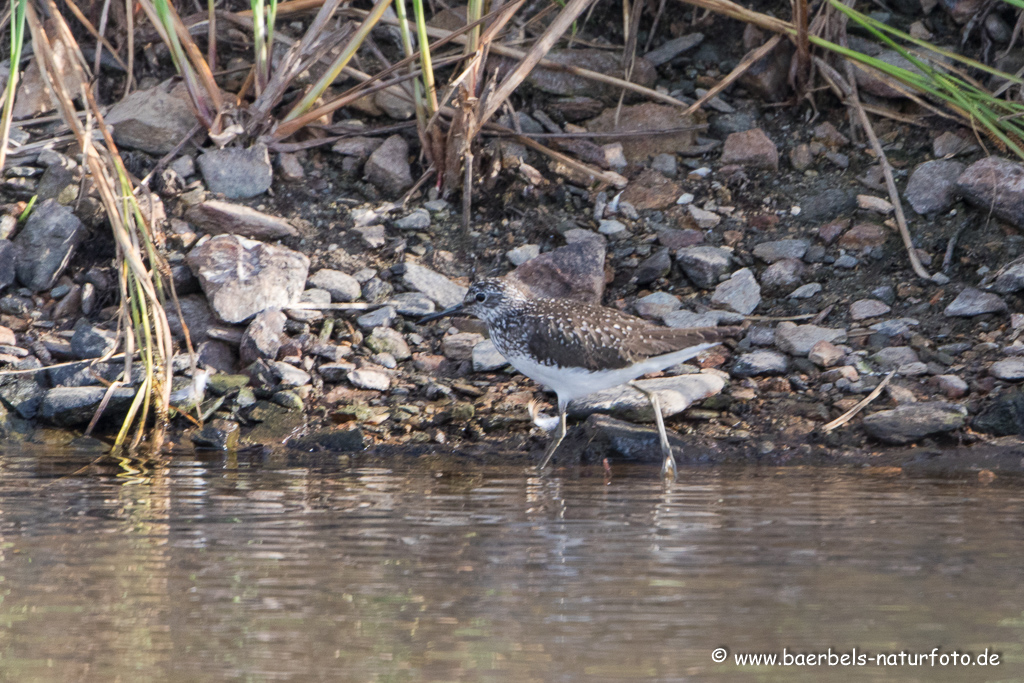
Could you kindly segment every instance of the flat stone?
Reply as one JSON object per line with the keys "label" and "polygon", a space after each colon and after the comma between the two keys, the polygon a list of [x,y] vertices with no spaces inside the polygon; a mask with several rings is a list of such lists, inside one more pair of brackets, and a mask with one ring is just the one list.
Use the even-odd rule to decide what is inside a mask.
{"label": "flat stone", "polygon": [[86,237],[86,229],[70,208],[63,206],[53,199],[47,199],[36,207],[14,239],[15,269],[18,279],[22,285],[34,292],[50,289],[66,268],[76,249]]}
{"label": "flat stone", "polygon": [[425,230],[431,226],[431,216],[429,210],[422,208],[417,208],[407,215],[395,221],[395,227],[401,230],[420,231]]}
{"label": "flat stone", "polygon": [[668,276],[671,270],[672,261],[669,249],[664,248],[657,250],[637,267],[633,274],[632,281],[641,286],[649,284],[663,277]]}
{"label": "flat stone", "polygon": [[990,211],[997,217],[1019,228],[1024,226],[1024,165],[1000,157],[988,156],[970,165],[957,180],[957,187],[965,199],[986,213]]}
{"label": "flat stone", "polygon": [[360,283],[352,276],[338,270],[326,269],[321,269],[308,278],[307,284],[312,287],[325,290],[330,293],[332,302],[350,302],[358,300],[362,295]]}
{"label": "flat stone", "polygon": [[810,223],[816,223],[834,220],[840,216],[849,212],[855,208],[856,204],[855,194],[851,191],[832,187],[815,193],[802,203],[800,217],[803,222]]}
{"label": "flat stone", "polygon": [[781,350],[791,355],[805,358],[816,343],[823,340],[835,343],[843,343],[846,339],[846,330],[820,327],[815,325],[798,325],[792,322],[784,321],[777,326],[775,332],[775,344]]}
{"label": "flat stone", "polygon": [[254,197],[262,194],[270,188],[273,178],[272,166],[266,145],[258,142],[248,149],[233,147],[209,150],[199,156],[197,163],[208,188],[213,192],[222,194],[229,199],[242,199]]}
{"label": "flat stone", "polygon": [[778,150],[774,142],[759,127],[748,130],[730,134],[725,141],[721,157],[722,164],[737,164],[752,168],[765,169],[777,172],[779,164]]}
{"label": "flat stone", "polygon": [[294,449],[312,452],[320,452],[325,450],[331,452],[358,452],[364,450],[366,446],[362,430],[358,428],[331,427],[315,430],[310,433],[288,440],[287,447]]}
{"label": "flat stone", "polygon": [[770,264],[785,259],[802,259],[810,244],[808,240],[798,239],[785,239],[758,243],[753,250],[754,256]]}
{"label": "flat stone", "polygon": [[651,169],[643,169],[637,177],[628,184],[621,198],[620,207],[627,203],[633,206],[637,211],[654,210],[663,210],[672,206],[680,195],[681,187],[678,183]]}
{"label": "flat stone", "polygon": [[618,240],[626,237],[630,234],[624,223],[613,219],[602,219],[599,224],[598,232],[611,240]]}
{"label": "flat stone", "polygon": [[408,143],[399,135],[393,135],[385,140],[368,158],[364,167],[364,172],[368,181],[379,189],[384,194],[390,196],[397,196],[412,186],[414,182],[411,173],[411,168],[408,157],[409,153]]}
{"label": "flat stone", "polygon": [[[692,116],[681,117],[679,108],[645,101],[641,104],[610,107],[586,124],[586,128],[593,133],[620,133],[624,131],[638,131],[640,135],[619,137],[615,141],[622,145],[625,156],[630,163],[643,163],[649,158],[661,153],[673,154],[690,150],[696,143],[696,132],[688,128],[697,123]],[[577,93],[593,96],[596,84],[588,79],[583,86],[587,92]],[[613,98],[618,98],[619,92],[617,87],[608,92]],[[677,131],[670,133],[650,134],[669,130]],[[621,65],[613,68],[621,72]],[[574,80],[581,78],[573,75]]]}
{"label": "flat stone", "polygon": [[721,216],[713,212],[698,207],[690,203],[686,208],[688,212],[700,229],[712,229],[718,226],[721,221]]}
{"label": "flat stone", "polygon": [[488,339],[477,344],[473,347],[471,356],[473,369],[476,372],[493,372],[501,369],[508,365],[508,361],[501,354],[496,348],[492,342]]}
{"label": "flat stone", "polygon": [[859,265],[859,260],[850,254],[844,254],[837,258],[833,265],[837,268],[848,269],[852,269]]}
{"label": "flat stone", "polygon": [[443,275],[422,265],[406,262],[403,279],[405,284],[412,289],[421,292],[442,308],[449,308],[462,302],[468,289],[455,283]]}
{"label": "flat stone", "polygon": [[728,272],[732,262],[731,253],[724,249],[707,246],[698,246],[681,249],[676,253],[677,263],[690,280],[696,285],[704,289],[710,289],[716,287],[719,283],[720,277]]}
{"label": "flat stone", "polygon": [[822,291],[823,287],[820,283],[815,282],[802,285],[789,294],[789,298],[798,299],[806,299],[811,298]]}
{"label": "flat stone", "polygon": [[901,365],[897,369],[897,374],[903,377],[918,377],[926,374],[930,371],[926,363],[918,361]]}
{"label": "flat stone", "polygon": [[436,308],[434,302],[424,294],[417,292],[405,292],[394,295],[388,302],[388,305],[396,310],[398,314],[411,317],[421,317],[435,312]]}
{"label": "flat stone", "polygon": [[654,66],[658,66],[672,60],[680,54],[693,48],[700,44],[704,39],[704,34],[696,32],[684,35],[667,41],[658,47],[644,55],[644,59]]}
{"label": "flat stone", "polygon": [[257,240],[272,240],[299,235],[298,231],[289,223],[283,219],[269,215],[248,207],[217,200],[209,200],[189,208],[184,215],[187,220],[208,234],[237,234]]}
{"label": "flat stone", "polygon": [[770,350],[760,350],[740,355],[730,372],[735,377],[748,377],[766,375],[778,375],[785,374],[789,368],[789,361],[786,355]]}
{"label": "flat stone", "polygon": [[908,181],[904,195],[915,211],[920,215],[948,211],[957,199],[957,180],[965,169],[964,164],[953,160],[936,159],[919,164],[912,173]]}
{"label": "flat stone", "polygon": [[670,228],[658,230],[658,238],[659,244],[671,250],[677,250],[700,245],[704,240],[704,234],[700,230],[688,229],[679,230]]}
{"label": "flat stone", "polygon": [[711,299],[712,303],[716,305],[724,305],[741,314],[748,315],[754,311],[761,301],[760,287],[752,272],[749,268],[743,268],[733,273],[730,279],[720,284],[716,287]]}
{"label": "flat stone", "polygon": [[[637,381],[639,385],[649,391],[653,391],[658,397],[663,417],[669,417],[682,412],[694,403],[719,393],[724,387],[724,380],[718,374],[700,373]],[[568,414],[575,418],[581,418],[597,412],[607,413],[628,419],[652,421],[654,417],[648,397],[628,385],[620,385],[571,402],[568,407]]]}
{"label": "flat stone", "polygon": [[903,404],[892,410],[881,411],[865,417],[862,423],[868,434],[884,442],[894,444],[907,444],[928,436],[960,429],[966,424],[967,410],[963,407],[955,404],[943,402]]}
{"label": "flat stone", "polygon": [[360,226],[354,227],[352,230],[361,240],[365,245],[371,249],[378,249],[386,244],[386,231],[384,225],[379,225]]}
{"label": "flat stone", "polygon": [[936,388],[944,394],[947,398],[954,399],[960,398],[966,395],[969,390],[969,386],[963,379],[956,375],[949,374],[934,376],[933,381]]}
{"label": "flat stone", "polygon": [[283,388],[295,388],[305,386],[311,382],[311,376],[303,370],[288,363],[280,361],[270,361],[270,366],[275,377],[280,380],[280,386]]}
{"label": "flat stone", "polygon": [[972,287],[967,287],[944,309],[944,316],[949,317],[971,317],[977,315],[989,313],[1001,313],[1007,311],[1007,304],[998,295],[981,291]]}
{"label": "flat stone", "polygon": [[351,371],[355,369],[353,363],[336,362],[338,363],[325,363],[319,366],[318,371],[325,383],[339,383],[347,378],[347,374]]}
{"label": "flat stone", "polygon": [[241,322],[264,310],[272,308],[285,308],[299,300],[307,279],[309,260],[305,255],[282,246],[266,244],[235,235],[218,235],[192,249],[188,257],[188,264],[197,278],[213,309],[222,320],[233,323]]}
{"label": "flat stone", "polygon": [[874,299],[862,299],[852,303],[849,308],[851,319],[857,321],[876,317],[887,314],[891,311],[891,307],[881,301]]}
{"label": "flat stone", "polygon": [[898,346],[896,347],[886,347],[871,355],[870,359],[882,369],[888,371],[899,367],[906,364],[919,362],[919,358],[917,353],[913,348],[906,346]]}
{"label": "flat stone", "polygon": [[278,309],[269,309],[256,314],[246,329],[239,345],[239,356],[243,366],[247,366],[259,359],[275,360],[285,339],[284,328],[287,318],[284,312]]}
{"label": "flat stone", "polygon": [[715,327],[721,324],[737,324],[743,322],[744,315],[730,311],[718,310],[711,310],[701,313],[685,310],[678,310],[664,316],[663,321],[668,327],[679,328]]}
{"label": "flat stone", "polygon": [[115,351],[117,342],[115,333],[96,327],[86,322],[77,327],[71,341],[72,354],[77,358],[84,359],[98,358]]}
{"label": "flat stone", "polygon": [[452,360],[472,360],[473,348],[485,340],[482,334],[464,332],[445,336],[442,340],[442,351],[446,357]]}
{"label": "flat stone", "polygon": [[171,151],[191,132],[198,122],[193,112],[186,87],[182,84],[175,85],[169,80],[153,88],[134,91],[127,97],[113,105],[104,118],[106,124],[113,126],[113,137],[118,146],[141,150],[159,156]]}
{"label": "flat stone", "polygon": [[332,151],[338,154],[357,157],[362,159],[366,158],[384,142],[380,138],[361,136],[353,136],[351,137],[343,138],[333,145]]}
{"label": "flat stone", "polygon": [[390,388],[391,380],[390,376],[384,372],[365,368],[348,371],[347,377],[350,383],[359,388],[376,391],[386,391]]}
{"label": "flat stone", "polygon": [[372,330],[378,327],[385,326],[390,326],[397,316],[396,310],[390,306],[384,306],[360,316],[356,320],[358,327],[363,330]]}
{"label": "flat stone", "polygon": [[1018,381],[1024,379],[1024,358],[1016,357],[994,362],[989,369],[989,374],[999,379],[1009,381]]}
{"label": "flat stone", "polygon": [[[46,422],[61,427],[72,427],[89,423],[107,392],[107,388],[101,386],[89,387],[59,387],[47,390],[39,408],[39,417]],[[125,414],[135,395],[135,389],[128,387],[114,389],[104,412],[105,416],[116,418]]]}
{"label": "flat stone", "polygon": [[399,361],[405,360],[411,357],[411,351],[403,335],[399,332],[389,327],[376,327],[370,336],[365,339],[364,344],[375,353],[388,353]]}
{"label": "flat stone", "polygon": [[[560,298],[595,304],[601,304],[605,285],[604,272],[606,252],[602,236],[588,231],[581,231],[572,237],[579,240],[545,253],[520,265],[505,277],[524,287],[531,297]],[[567,241],[571,238],[568,231],[566,235]]]}
{"label": "flat stone", "polygon": [[666,292],[656,292],[639,299],[634,303],[634,308],[639,316],[651,319],[660,319],[672,312],[677,310],[682,306],[679,298]]}

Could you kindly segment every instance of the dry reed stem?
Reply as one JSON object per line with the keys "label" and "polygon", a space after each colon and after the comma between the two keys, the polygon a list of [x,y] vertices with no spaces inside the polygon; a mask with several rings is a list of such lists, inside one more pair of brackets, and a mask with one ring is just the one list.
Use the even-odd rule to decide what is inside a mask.
{"label": "dry reed stem", "polygon": [[710,89],[684,112],[684,116],[693,114],[705,104],[729,86],[756,63],[774,49],[782,41],[782,36],[774,35],[761,46],[749,54],[728,74]]}
{"label": "dry reed stem", "polygon": [[841,416],[823,426],[822,431],[826,434],[848,422],[881,394],[882,390],[886,387],[897,371],[895,369],[888,374],[870,394]]}

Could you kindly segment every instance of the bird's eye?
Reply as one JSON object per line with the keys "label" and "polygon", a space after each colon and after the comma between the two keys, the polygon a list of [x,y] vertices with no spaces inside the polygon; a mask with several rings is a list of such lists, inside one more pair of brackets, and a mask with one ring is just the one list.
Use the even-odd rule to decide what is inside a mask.
{"label": "bird's eye", "polygon": [[475,298],[476,302],[480,303],[484,303],[485,302],[487,298],[486,294],[482,293],[477,293]]}

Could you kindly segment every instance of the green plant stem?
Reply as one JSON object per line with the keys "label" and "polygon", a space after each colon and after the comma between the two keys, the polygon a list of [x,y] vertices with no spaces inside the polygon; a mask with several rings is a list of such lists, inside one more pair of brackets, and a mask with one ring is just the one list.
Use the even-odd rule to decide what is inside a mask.
{"label": "green plant stem", "polygon": [[423,0],[412,0],[417,32],[417,38],[420,49],[422,75],[426,93],[427,117],[432,117],[438,109],[438,104],[428,37],[423,5]]}

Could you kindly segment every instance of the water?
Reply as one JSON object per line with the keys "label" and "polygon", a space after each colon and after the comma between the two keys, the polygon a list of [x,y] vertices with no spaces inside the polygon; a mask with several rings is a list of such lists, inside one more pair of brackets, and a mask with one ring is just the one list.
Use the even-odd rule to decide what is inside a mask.
{"label": "water", "polygon": [[[216,456],[176,455],[144,469],[104,464],[73,474],[94,456],[66,452],[0,451],[0,681],[559,681],[1024,680],[1024,490],[1016,483],[912,478],[895,473],[781,469],[682,470],[684,481],[666,490],[656,478],[657,467],[617,467],[608,479],[599,468],[537,477],[523,469],[472,466],[444,457],[311,465],[277,457],[231,460]],[[999,653],[998,666],[738,667],[735,653],[867,653],[930,652],[935,649]],[[727,663],[712,662],[712,651],[727,647]]]}

